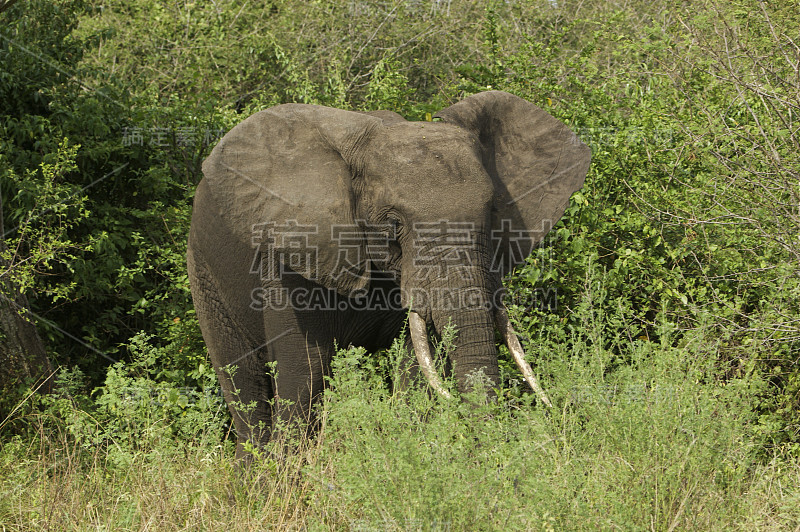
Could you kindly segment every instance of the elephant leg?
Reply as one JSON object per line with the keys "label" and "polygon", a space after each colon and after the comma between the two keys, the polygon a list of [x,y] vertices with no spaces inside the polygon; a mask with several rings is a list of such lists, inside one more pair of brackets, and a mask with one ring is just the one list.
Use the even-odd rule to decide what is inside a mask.
{"label": "elephant leg", "polygon": [[[199,255],[190,253],[188,263],[194,303],[201,329],[227,405],[231,414],[237,435],[236,457],[247,463],[252,459],[252,455],[245,451],[244,445],[247,441],[257,447],[268,442],[272,421],[272,411],[273,383],[266,366],[267,358],[263,340],[256,338],[254,333],[246,331],[236,313],[223,297],[217,281],[206,264]],[[249,309],[239,309],[239,313],[253,311]]]}
{"label": "elephant leg", "polygon": [[[333,329],[337,311],[332,309],[302,308],[291,304],[279,310],[266,308],[264,312],[265,341],[269,360],[275,364],[275,422],[274,432],[280,432],[296,424],[307,433],[313,432],[317,426],[312,407],[324,388],[324,377],[330,374],[330,364],[334,351],[334,338]],[[290,293],[294,290],[300,290],[305,293],[322,288],[302,279],[287,280],[283,278],[281,286]]]}

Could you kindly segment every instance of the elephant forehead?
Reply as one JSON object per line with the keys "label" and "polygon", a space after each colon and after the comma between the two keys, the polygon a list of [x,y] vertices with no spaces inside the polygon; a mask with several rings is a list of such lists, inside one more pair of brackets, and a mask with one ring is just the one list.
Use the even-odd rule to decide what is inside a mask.
{"label": "elephant forehead", "polygon": [[364,163],[368,175],[379,180],[383,177],[391,179],[394,188],[401,186],[421,187],[422,191],[430,191],[430,187],[459,187],[469,184],[475,194],[489,191],[478,189],[490,183],[481,161],[479,144],[476,138],[459,128],[450,125],[426,122],[396,124],[385,128],[380,136],[378,134],[367,151]]}
{"label": "elephant forehead", "polygon": [[458,128],[443,123],[401,123],[385,128],[383,135],[378,136],[371,159],[368,163],[375,167],[388,162],[400,167],[439,167],[450,169],[449,175],[455,178],[468,176],[470,168],[480,167],[480,147],[477,139]]}
{"label": "elephant forehead", "polygon": [[443,218],[450,219],[477,220],[482,217],[494,194],[492,182],[481,162],[477,139],[460,128],[445,124],[425,122],[395,124],[385,128],[373,141],[364,160],[367,180],[379,202],[400,206],[418,220],[425,218],[436,220]]}

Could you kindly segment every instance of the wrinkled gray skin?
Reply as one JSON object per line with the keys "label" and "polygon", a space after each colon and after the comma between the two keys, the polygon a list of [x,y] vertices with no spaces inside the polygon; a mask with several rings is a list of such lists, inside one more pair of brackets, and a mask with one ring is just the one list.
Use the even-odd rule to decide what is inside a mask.
{"label": "wrinkled gray skin", "polygon": [[[494,91],[474,95],[438,113],[438,122],[409,122],[393,112],[359,113],[311,105],[289,104],[269,108],[244,120],[221,140],[203,165],[204,178],[196,191],[187,258],[193,297],[202,332],[239,437],[237,456],[244,456],[243,441],[259,444],[269,440],[273,419],[309,419],[311,406],[323,387],[335,346],[360,345],[372,350],[387,348],[407,324],[408,308],[418,313],[436,335],[451,320],[459,333],[450,363],[460,392],[469,389],[469,373],[480,369],[494,384],[499,382],[494,316],[502,275],[521,262],[564,212],[571,194],[582,186],[591,152],[567,127],[537,107],[509,93]],[[275,288],[315,290],[334,299],[334,309],[309,308],[306,300],[287,305],[276,299]],[[401,288],[401,308],[361,308],[353,297]],[[452,294],[471,294],[470,301],[445,301]],[[290,406],[272,408],[270,399],[290,400]],[[267,362],[275,362],[277,378],[267,376]],[[437,235],[427,223],[439,223],[446,231]],[[255,402],[255,410],[244,412],[237,405]],[[236,366],[232,379],[225,367]]]}

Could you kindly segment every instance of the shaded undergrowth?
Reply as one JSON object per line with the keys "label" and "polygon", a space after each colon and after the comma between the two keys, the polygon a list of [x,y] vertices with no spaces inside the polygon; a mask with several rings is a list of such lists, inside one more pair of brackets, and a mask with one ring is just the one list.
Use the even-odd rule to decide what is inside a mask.
{"label": "shaded undergrowth", "polygon": [[800,463],[783,455],[765,455],[758,427],[758,401],[766,385],[754,373],[739,379],[722,378],[716,344],[700,330],[676,336],[667,321],[661,321],[658,342],[609,336],[607,325],[627,319],[623,305],[613,316],[596,312],[597,294],[586,293],[581,312],[585,329],[567,332],[570,342],[529,332],[528,348],[555,407],[548,410],[511,381],[495,403],[480,395],[453,402],[432,395],[424,385],[393,387],[391,378],[407,359],[400,342],[380,358],[355,348],[339,352],[329,388],[319,410],[321,429],[313,439],[287,434],[261,452],[248,472],[237,471],[233,458],[233,446],[222,404],[214,393],[193,397],[163,385],[147,370],[159,353],[142,343],[133,364],[113,366],[95,401],[105,407],[88,411],[72,383],[61,380],[63,394],[48,399],[21,419],[31,432],[6,441],[0,453],[0,521],[7,530],[51,529],[182,530],[239,526],[251,529],[368,530],[729,529],[779,529],[794,525],[800,520]]}

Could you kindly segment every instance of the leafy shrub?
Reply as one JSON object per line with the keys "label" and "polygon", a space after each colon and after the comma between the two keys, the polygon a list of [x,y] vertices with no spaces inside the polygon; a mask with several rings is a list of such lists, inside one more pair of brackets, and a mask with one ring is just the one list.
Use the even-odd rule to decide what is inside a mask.
{"label": "leafy shrub", "polygon": [[[599,528],[779,528],[797,522],[798,492],[798,250],[796,11],[791,2],[642,1],[410,2],[272,2],[258,10],[245,3],[30,1],[0,13],[0,172],[6,228],[29,223],[19,260],[38,267],[23,279],[53,359],[62,365],[59,396],[26,402],[2,437],[0,522],[23,526],[218,528],[220,522],[251,527],[516,529]],[[491,88],[513,91],[570,125],[594,150],[588,179],[546,241],[506,283],[512,315],[556,411],[539,410],[502,347],[503,392],[497,404],[470,408],[445,404],[420,387],[393,387],[407,360],[398,345],[386,355],[350,351],[340,357],[321,415],[324,425],[318,439],[273,442],[243,481],[235,476],[224,409],[193,394],[215,387],[191,304],[184,259],[191,201],[203,158],[219,136],[251,112],[292,100],[355,109],[391,108],[417,120],[470,94]]]}
{"label": "leafy shrub", "polygon": [[[541,529],[668,526],[707,528],[735,522],[752,508],[738,496],[748,490],[752,468],[757,462],[758,439],[753,437],[759,395],[767,383],[751,378],[721,380],[715,368],[715,340],[698,334],[678,335],[665,313],[659,314],[659,341],[633,340],[616,334],[620,324],[628,322],[630,309],[619,306],[615,312],[606,312],[604,281],[595,278],[583,288],[583,303],[576,311],[582,326],[564,328],[567,337],[537,337],[538,370],[546,376],[543,382],[556,406],[554,410],[531,406],[532,397],[500,397],[496,404],[452,403],[430,393],[424,385],[394,391],[383,378],[384,370],[360,348],[339,353],[325,402],[321,449],[324,459],[306,469],[318,481],[311,507],[312,515],[323,515],[328,527],[384,527],[404,529]],[[407,358],[399,341],[386,357],[389,368]]]}

